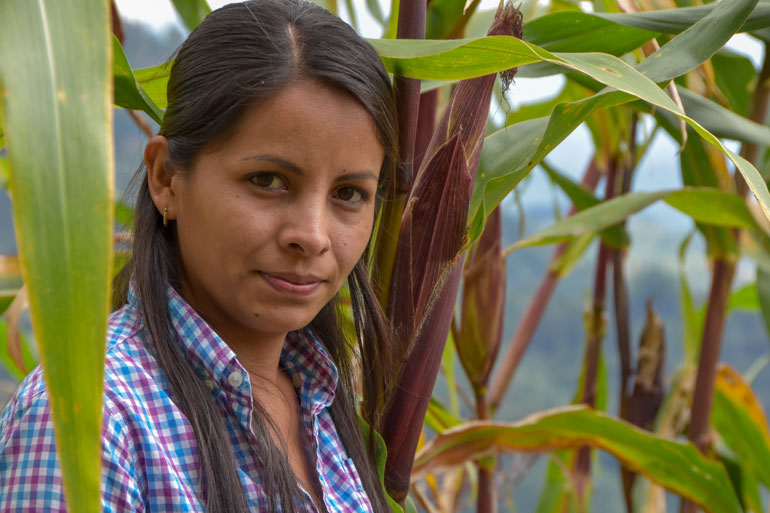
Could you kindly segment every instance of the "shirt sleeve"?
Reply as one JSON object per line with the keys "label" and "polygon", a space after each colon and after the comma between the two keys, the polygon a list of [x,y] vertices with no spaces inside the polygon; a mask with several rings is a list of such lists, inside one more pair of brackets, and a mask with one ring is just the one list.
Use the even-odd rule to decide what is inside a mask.
{"label": "shirt sleeve", "polygon": [[[19,394],[14,398],[0,419],[0,511],[7,513],[28,513],[42,511],[57,513],[67,512],[61,478],[61,471],[56,452],[54,433],[47,396],[44,392],[22,404]],[[144,511],[137,479],[134,474],[133,458],[124,433],[125,429],[119,419],[105,412],[102,424],[102,450],[101,473],[102,508],[105,513],[140,513]]]}

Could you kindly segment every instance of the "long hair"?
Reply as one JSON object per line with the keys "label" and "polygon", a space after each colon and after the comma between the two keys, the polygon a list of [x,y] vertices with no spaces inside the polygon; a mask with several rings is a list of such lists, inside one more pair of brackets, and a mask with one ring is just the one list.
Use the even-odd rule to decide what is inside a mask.
{"label": "long hair", "polygon": [[[205,147],[228,139],[248,107],[267,101],[298,80],[309,79],[346,91],[366,108],[374,121],[385,155],[378,186],[378,205],[391,198],[397,158],[397,127],[395,103],[389,78],[373,48],[337,17],[305,0],[254,0],[226,6],[210,14],[185,40],[172,67],[167,90],[168,106],[159,133],[169,139],[168,162],[174,169],[189,170]],[[115,281],[115,307],[125,302],[128,279],[132,278],[142,310],[146,332],[159,364],[167,375],[177,402],[193,427],[198,447],[203,499],[208,513],[247,513],[248,507],[224,419],[210,392],[188,362],[172,338],[167,305],[167,285],[178,288],[179,256],[173,223],[166,228],[152,200],[145,174],[137,195],[132,258]],[[355,464],[374,511],[384,512],[389,509],[376,473],[371,440],[364,442],[359,432],[354,388],[355,358],[360,358],[363,403],[360,414],[373,426],[378,426],[377,405],[386,392],[386,372],[390,367],[387,326],[369,282],[366,266],[360,260],[347,280],[356,335],[353,348],[341,329],[343,310],[335,297],[306,328],[322,341],[339,370],[340,380],[330,412],[345,450]],[[261,479],[270,510],[291,513],[299,510],[300,490],[286,455],[273,443],[266,413],[255,401],[255,420],[251,423],[260,449],[257,455],[264,470]]]}

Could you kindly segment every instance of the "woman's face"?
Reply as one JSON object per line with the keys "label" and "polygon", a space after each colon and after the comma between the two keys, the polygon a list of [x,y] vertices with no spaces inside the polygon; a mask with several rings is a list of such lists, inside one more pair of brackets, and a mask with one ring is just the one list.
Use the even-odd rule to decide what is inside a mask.
{"label": "woman's face", "polygon": [[249,109],[230,138],[200,155],[192,169],[171,178],[172,201],[168,216],[175,220],[181,257],[182,295],[222,336],[249,340],[260,333],[279,335],[306,326],[336,293],[364,251],[373,227],[375,197],[384,154],[373,120],[366,109],[348,93],[316,82],[302,81],[280,92],[276,97]]}

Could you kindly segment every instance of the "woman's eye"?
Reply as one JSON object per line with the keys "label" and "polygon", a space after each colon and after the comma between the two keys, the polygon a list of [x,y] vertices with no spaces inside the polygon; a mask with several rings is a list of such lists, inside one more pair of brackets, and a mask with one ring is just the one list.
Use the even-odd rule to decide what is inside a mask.
{"label": "woman's eye", "polygon": [[365,200],[366,198],[365,194],[357,188],[351,187],[343,187],[338,189],[336,195],[338,198],[346,202],[353,203],[359,203]]}
{"label": "woman's eye", "polygon": [[283,181],[278,174],[264,172],[262,173],[258,173],[249,179],[256,185],[262,188],[269,189],[285,189],[286,187]]}

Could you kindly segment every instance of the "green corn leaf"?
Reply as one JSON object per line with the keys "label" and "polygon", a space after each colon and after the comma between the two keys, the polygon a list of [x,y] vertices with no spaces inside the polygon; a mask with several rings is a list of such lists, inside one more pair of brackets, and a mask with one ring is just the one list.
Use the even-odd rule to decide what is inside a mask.
{"label": "green corn leaf", "polygon": [[669,97],[651,81],[622,60],[607,54],[592,53],[584,54],[551,53],[530,43],[508,36],[488,36],[483,38],[451,41],[383,40],[370,40],[389,71],[399,75],[414,78],[434,80],[455,80],[485,75],[525,64],[544,61],[583,73],[608,86],[637,96],[652,104],[670,111],[679,112]]}
{"label": "green corn leaf", "polygon": [[[632,13],[597,13],[596,15],[611,21],[639,29],[664,33],[677,34],[687,29],[720,7],[721,2],[715,2],[704,6],[670,9]],[[770,3],[765,0],[760,0],[745,21],[736,30],[741,32],[757,30],[770,26]]]}
{"label": "green corn leaf", "polygon": [[383,438],[377,431],[373,430],[363,417],[358,416],[359,427],[363,440],[368,441],[371,436],[374,442],[375,466],[381,487],[390,507],[391,513],[404,513],[404,509],[388,495],[384,479],[385,473],[385,469],[387,458],[387,448]]}
{"label": "green corn leaf", "polygon": [[203,18],[211,12],[211,9],[206,0],[172,0],[175,8],[182,19],[187,29],[191,31],[196,28]]}
{"label": "green corn leaf", "polygon": [[706,187],[687,187],[673,192],[664,199],[665,202],[701,223],[719,226],[736,227],[751,229],[759,229],[743,198],[735,194],[722,191],[718,189]]}
{"label": "green corn leaf", "polygon": [[127,204],[121,201],[115,201],[115,218],[116,222],[128,229],[132,229],[134,224],[134,219],[135,215],[134,208]]}
{"label": "green corn leaf", "polygon": [[659,31],[651,31],[622,24],[591,13],[576,11],[563,11],[545,15],[532,20],[525,25],[524,36],[525,40],[552,52],[601,52],[619,56],[635,49],[658,35]]}
{"label": "green corn leaf", "polygon": [[136,81],[147,96],[159,109],[163,109],[167,108],[167,101],[166,92],[169,76],[173,61],[168,62],[149,68],[138,69],[133,71]]}
{"label": "green corn leaf", "polygon": [[[601,203],[591,192],[584,189],[565,176],[550,167],[543,166],[551,179],[555,183],[562,189],[579,211],[592,207]],[[619,249],[629,246],[630,240],[626,231],[622,225],[618,224],[604,230],[600,234],[604,243],[612,248]]]}
{"label": "green corn leaf", "polygon": [[575,451],[555,451],[550,454],[550,459],[547,468],[545,482],[542,489],[535,513],[574,513],[578,512],[577,493],[567,473],[574,466]]}
{"label": "green corn leaf", "polygon": [[101,513],[100,488],[100,441],[105,337],[109,302],[113,213],[112,126],[109,15],[107,2],[42,0],[0,2],[0,48],[15,48],[0,59],[0,81],[3,87],[4,132],[8,146],[9,188],[13,196],[13,213],[24,281],[28,289],[31,316],[46,379],[68,510],[86,513]]}
{"label": "green corn leaf", "polygon": [[[575,102],[556,105],[550,118],[539,118],[521,126],[513,125],[487,137],[472,200],[469,221],[469,240],[473,242],[480,234],[486,213],[500,202],[529,172],[539,162],[597,109],[618,105],[626,101],[623,94],[603,92],[589,98]],[[696,26],[675,38],[639,66],[655,82],[668,81],[698,61],[691,56],[696,55],[705,60],[725,44],[730,34],[723,27],[728,26],[736,29],[751,10],[755,0],[742,0],[724,3],[711,18],[700,20]],[[683,119],[708,142],[716,146],[736,164],[762,205],[766,215],[770,216],[770,196],[759,172],[742,158],[732,154],[721,142],[694,118],[680,115],[670,111]],[[669,47],[691,55],[680,62],[671,50],[663,51]],[[516,151],[507,147],[516,144]]]}
{"label": "green corn leaf", "polygon": [[367,9],[373,18],[381,25],[385,25],[386,20],[381,7],[378,0],[366,0],[366,5]]}
{"label": "green corn leaf", "polygon": [[[115,105],[132,110],[140,110],[146,112],[156,123],[161,124],[163,113],[138,83],[124,53],[121,45],[115,36],[112,36],[113,58],[113,67],[114,101]],[[165,96],[165,88],[162,96]]]}
{"label": "green corn leaf", "polygon": [[7,178],[8,180],[7,165],[6,158],[2,155],[0,155],[0,188],[7,189]]}
{"label": "green corn leaf", "polygon": [[696,231],[692,230],[685,238],[681,244],[679,250],[680,303],[682,312],[683,328],[682,338],[684,357],[684,361],[693,366],[696,366],[700,348],[700,344],[705,323],[705,318],[702,317],[694,302],[688,280],[686,274],[686,251]]}
{"label": "green corn leaf", "polygon": [[396,38],[397,34],[398,19],[399,13],[400,4],[400,0],[391,0],[390,17],[387,21],[387,25],[383,34],[383,38],[392,39]]}
{"label": "green corn leaf", "polygon": [[580,260],[592,244],[596,235],[592,233],[588,233],[583,235],[575,237],[567,242],[567,247],[563,254],[558,259],[554,260],[552,264],[549,268],[549,272],[554,272],[561,278],[566,277]]}
{"label": "green corn leaf", "polygon": [[756,282],[762,316],[767,332],[770,333],[770,271],[769,271],[761,266],[757,266],[757,278]]}
{"label": "green corn leaf", "polygon": [[[689,138],[680,156],[680,164],[682,181],[685,186],[704,186],[717,189],[724,186],[732,181],[725,161],[722,155],[699,138]],[[706,240],[708,257],[735,258],[737,250],[734,237],[726,227],[705,224],[696,222],[696,228],[702,233]]]}
{"label": "green corn leaf", "polygon": [[[7,324],[4,319],[0,319],[0,363],[11,375],[15,380],[20,381],[24,378],[25,374],[17,366],[13,359],[9,356],[7,336]],[[27,369],[33,369],[38,363],[30,348],[30,343],[25,334],[20,332],[21,344],[21,354],[24,365]]]}
{"label": "green corn leaf", "polygon": [[762,411],[761,403],[751,388],[743,379],[737,371],[726,365],[721,365],[715,385],[711,420],[713,425],[738,458],[741,467],[755,475],[766,487],[770,487],[770,434],[766,417]]}
{"label": "green corn leaf", "polygon": [[558,222],[553,225],[519,241],[510,247],[509,251],[524,247],[554,243],[569,238],[602,230],[625,219],[632,214],[637,212],[666,196],[671,191],[662,191],[660,192],[636,192],[613,198]]}
{"label": "green corn leaf", "polygon": [[0,290],[0,315],[2,315],[10,306],[14,299],[16,295],[16,290],[8,290],[2,289],[4,290]]}
{"label": "green corn leaf", "polygon": [[578,448],[586,444],[609,452],[631,469],[644,475],[670,490],[697,503],[705,511],[711,513],[740,513],[742,509],[724,467],[719,463],[705,457],[694,445],[657,436],[600,412],[578,406],[571,406],[537,413],[517,423],[476,422],[457,426],[439,435],[420,451],[415,462],[414,472],[417,476],[441,467],[454,466],[492,452],[501,453],[524,451],[542,452],[570,448]]}
{"label": "green corn leaf", "polygon": [[664,82],[681,75],[695,68],[716,53],[743,24],[755,7],[757,0],[735,0],[726,2],[719,2],[713,10],[679,35],[671,40],[637,66],[637,70],[645,74],[656,82]]}
{"label": "green corn leaf", "polygon": [[462,421],[450,412],[439,400],[434,397],[431,397],[428,407],[425,420],[426,425],[437,433],[440,433],[447,429],[458,425],[462,423]]}
{"label": "green corn leaf", "polygon": [[425,39],[442,39],[446,38],[450,35],[462,16],[464,8],[466,5],[466,0],[433,0],[427,4],[426,21],[426,28]]}
{"label": "green corn leaf", "polygon": [[756,123],[733,112],[713,102],[682,87],[677,87],[685,110],[688,115],[717,137],[735,139],[760,145],[770,145],[770,127]]}
{"label": "green corn leaf", "polygon": [[751,312],[755,312],[760,310],[759,295],[758,295],[756,283],[751,283],[731,293],[728,298],[727,311],[730,312],[736,310]]}
{"label": "green corn leaf", "polygon": [[[752,93],[751,83],[756,75],[756,71],[751,60],[728,49],[724,48],[711,57],[711,63],[714,69],[716,84],[728,100],[731,110],[741,116],[747,116]],[[684,109],[692,116],[686,108]]]}
{"label": "green corn leaf", "polygon": [[[510,249],[553,243],[568,238],[599,231],[619,222],[659,200],[663,200],[699,222],[723,226],[735,226],[755,229],[756,224],[742,199],[733,194],[706,187],[686,187],[678,190],[631,193],[605,201],[562,220],[514,244]],[[720,207],[714,209],[715,204]]]}
{"label": "green corn leaf", "polygon": [[460,408],[459,405],[459,395],[457,389],[457,384],[455,376],[455,363],[456,351],[451,329],[442,355],[441,366],[441,370],[446,381],[447,394],[449,398],[449,411],[455,415],[459,415]]}

